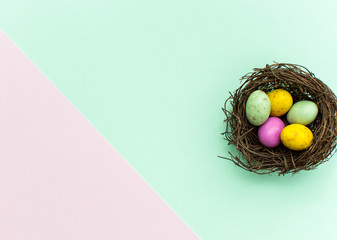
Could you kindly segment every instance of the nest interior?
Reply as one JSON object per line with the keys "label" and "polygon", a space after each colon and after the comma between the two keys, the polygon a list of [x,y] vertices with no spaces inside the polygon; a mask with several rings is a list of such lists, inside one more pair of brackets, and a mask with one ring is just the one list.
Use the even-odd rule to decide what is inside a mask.
{"label": "nest interior", "polygon": [[[238,153],[234,154],[229,151],[229,157],[221,157],[231,161],[243,169],[260,174],[265,174],[276,172],[280,175],[298,172],[302,170],[312,170],[322,163],[327,161],[334,153],[336,149],[337,123],[336,115],[337,109],[337,99],[331,89],[306,68],[300,65],[280,63],[276,63],[262,68],[255,68],[253,72],[247,74],[240,79],[241,83],[240,87],[232,93],[230,91],[230,96],[225,102],[223,109],[225,116],[225,123],[226,127],[225,132],[222,133],[229,144],[236,146]],[[248,122],[245,110],[245,105],[248,98],[251,93],[256,90],[261,90],[267,93],[278,88],[285,89],[293,96],[294,103],[301,100],[309,100],[315,102],[319,109],[318,115],[314,122],[306,126],[312,130],[314,136],[313,143],[308,149],[301,151],[296,151],[290,150],[281,144],[275,148],[269,148],[265,147],[259,142],[257,133],[259,129]],[[281,118],[287,126],[286,114],[285,114]]]}

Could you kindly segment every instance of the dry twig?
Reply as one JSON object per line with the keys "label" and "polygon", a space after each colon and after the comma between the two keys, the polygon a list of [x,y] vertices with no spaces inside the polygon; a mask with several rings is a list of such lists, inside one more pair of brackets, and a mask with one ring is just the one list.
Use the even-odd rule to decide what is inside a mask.
{"label": "dry twig", "polygon": [[[247,74],[240,79],[242,85],[232,93],[230,93],[230,97],[225,101],[224,107],[226,130],[223,134],[228,143],[236,146],[239,153],[237,156],[229,152],[230,157],[221,157],[231,161],[243,169],[260,174],[265,174],[276,172],[280,175],[291,173],[295,173],[301,170],[311,170],[315,168],[320,164],[327,161],[334,153],[336,149],[337,125],[336,113],[337,111],[337,98],[330,88],[326,85],[305,67],[295,64],[275,63],[264,68],[256,69],[252,72]],[[275,148],[268,148],[263,146],[259,141],[257,135],[258,127],[255,127],[249,123],[246,117],[245,108],[246,101],[250,94],[257,89],[265,91],[267,94],[270,90],[281,88],[286,90],[291,93],[295,102],[302,100],[309,100],[313,101],[318,105],[319,113],[315,121],[308,126],[312,131],[314,135],[314,140],[312,145],[307,149],[303,151],[292,151],[281,145]],[[281,117],[287,126],[286,115]]]}

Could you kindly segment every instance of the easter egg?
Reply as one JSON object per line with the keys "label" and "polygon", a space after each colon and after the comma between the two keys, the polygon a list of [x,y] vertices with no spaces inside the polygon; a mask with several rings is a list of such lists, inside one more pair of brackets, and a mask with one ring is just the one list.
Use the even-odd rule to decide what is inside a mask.
{"label": "easter egg", "polygon": [[313,142],[313,134],[309,128],[301,124],[290,124],[283,129],[280,136],[281,138],[282,143],[289,149],[298,151],[308,149],[306,148],[310,147]]}
{"label": "easter egg", "polygon": [[276,117],[269,117],[267,121],[260,126],[258,132],[258,136],[259,140],[264,146],[272,148],[278,146],[281,142],[280,135],[285,125],[282,120]]}
{"label": "easter egg", "polygon": [[304,100],[305,101],[301,101],[297,102],[292,106],[287,115],[287,119],[289,123],[296,123],[300,124],[307,125],[313,122],[316,118],[318,114],[318,109],[317,105],[313,102]]}
{"label": "easter egg", "polygon": [[246,115],[248,120],[252,125],[259,126],[263,124],[268,118],[270,114],[270,112],[271,106],[270,101],[266,93],[260,90],[255,90],[257,91],[252,92],[248,98],[246,104]]}
{"label": "easter egg", "polygon": [[291,107],[293,103],[293,99],[290,93],[287,91],[283,89],[276,89],[268,93],[268,96],[271,103],[271,111],[270,115],[273,116],[281,116],[288,112]]}

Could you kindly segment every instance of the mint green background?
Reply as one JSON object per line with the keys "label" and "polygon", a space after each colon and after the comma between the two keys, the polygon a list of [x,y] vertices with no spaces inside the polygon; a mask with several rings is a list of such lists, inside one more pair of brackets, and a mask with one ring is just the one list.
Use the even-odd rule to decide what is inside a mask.
{"label": "mint green background", "polygon": [[335,228],[337,220],[337,172],[336,157],[316,170],[292,176],[260,176],[243,171],[227,161],[217,158],[217,155],[225,155],[229,149],[219,133],[224,130],[222,105],[228,94],[239,86],[238,78],[255,67],[261,67],[273,61],[297,63],[305,65],[337,92],[335,75],[337,48],[337,22],[335,1],[272,1],[168,0],[164,1],[152,0],[141,1],[133,0],[107,1],[97,0],[44,0],[0,0],[0,26],[10,37],[102,134],[201,238],[209,240],[235,239],[337,239]]}

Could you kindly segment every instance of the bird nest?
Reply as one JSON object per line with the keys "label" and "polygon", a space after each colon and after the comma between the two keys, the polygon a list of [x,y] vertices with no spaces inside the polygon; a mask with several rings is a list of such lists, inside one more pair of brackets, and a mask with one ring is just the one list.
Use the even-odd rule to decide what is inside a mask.
{"label": "bird nest", "polygon": [[[222,134],[229,145],[234,145],[239,152],[235,153],[229,152],[229,157],[220,157],[229,160],[238,166],[246,170],[259,174],[265,174],[276,172],[280,175],[298,172],[302,170],[310,170],[314,169],[319,165],[327,161],[334,153],[336,149],[337,123],[336,115],[337,109],[337,98],[331,89],[306,68],[300,65],[275,63],[262,68],[257,68],[252,72],[247,74],[240,79],[241,86],[232,93],[230,91],[230,97],[225,101],[224,108],[226,129]],[[294,102],[305,100],[313,101],[318,105],[319,112],[314,122],[306,126],[312,131],[314,136],[313,143],[310,147],[302,151],[294,151],[287,148],[282,144],[274,148],[269,148],[264,146],[259,142],[258,135],[258,127],[252,125],[248,120],[246,116],[246,102],[251,93],[257,90],[261,90],[267,93],[275,89],[279,88],[287,90],[292,95]],[[280,117],[287,126],[288,124],[286,115]]]}

